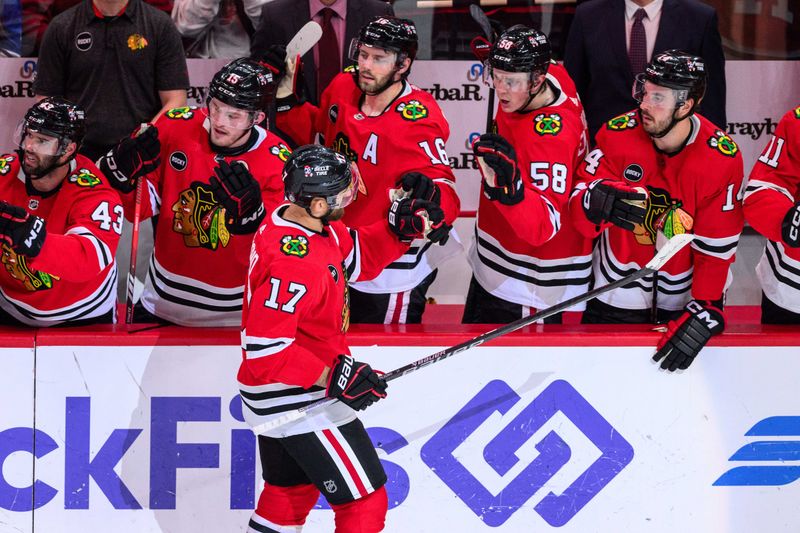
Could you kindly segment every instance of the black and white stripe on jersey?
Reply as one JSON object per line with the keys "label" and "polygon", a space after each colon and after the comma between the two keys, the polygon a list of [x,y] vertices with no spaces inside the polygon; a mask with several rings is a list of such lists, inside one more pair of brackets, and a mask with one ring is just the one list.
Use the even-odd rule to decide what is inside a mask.
{"label": "black and white stripe on jersey", "polygon": [[735,254],[738,244],[739,238],[739,234],[730,237],[714,238],[702,236],[696,234],[691,246],[702,253],[725,260],[729,259]]}
{"label": "black and white stripe on jersey", "polygon": [[271,384],[267,385],[250,387],[250,391],[240,387],[241,396],[243,405],[258,416],[276,415],[304,407],[325,397],[325,388],[318,386],[313,386],[308,389],[284,384]]}
{"label": "black and white stripe on jersey", "polygon": [[361,271],[361,258],[360,241],[358,232],[353,229],[348,229],[353,243],[353,247],[351,251],[345,259],[344,266],[349,281],[356,281],[360,275]]}
{"label": "black and white stripe on jersey", "polygon": [[248,336],[245,329],[241,334],[242,339],[241,346],[245,353],[246,359],[254,359],[269,356],[277,353],[285,349],[293,343],[295,339],[286,337],[276,338],[271,338]]}
{"label": "black and white stripe on jersey", "polygon": [[430,241],[426,241],[422,246],[416,245],[411,245],[408,251],[407,251],[398,259],[387,266],[386,269],[405,270],[411,270],[417,267],[422,260],[426,251],[429,249],[432,244]]}
{"label": "black and white stripe on jersey", "polygon": [[161,204],[161,198],[159,193],[155,186],[149,181],[145,179],[145,184],[147,185],[150,199],[151,209],[153,216],[157,216],[160,212]]}
{"label": "black and white stripe on jersey", "polygon": [[164,300],[195,309],[200,309],[215,312],[233,312],[241,310],[243,298],[243,286],[232,288],[216,288],[203,283],[206,288],[200,286],[200,281],[195,285],[188,283],[189,278],[182,277],[186,282],[182,282],[171,279],[168,272],[160,266],[154,255],[150,261],[149,275],[152,285],[157,294]]}
{"label": "black and white stripe on jersey", "polygon": [[766,256],[772,271],[776,279],[782,283],[797,290],[800,290],[800,269],[796,268],[784,261],[785,255],[777,243],[768,240],[766,246]]}
{"label": "black and white stripe on jersey", "polygon": [[[13,307],[12,315],[15,312],[24,319],[41,323],[57,323],[85,318],[91,318],[105,313],[112,309],[116,300],[117,270],[115,266],[109,272],[106,278],[97,290],[85,298],[61,308],[48,311],[39,311],[32,309],[29,305],[11,298],[0,288],[0,293],[6,302]],[[98,312],[101,307],[105,308]]]}
{"label": "black and white stripe on jersey", "polygon": [[[600,259],[598,265],[603,278],[609,282],[613,282],[623,278],[641,269],[635,266],[628,268],[621,265],[610,252],[607,238],[603,233],[598,244]],[[659,294],[672,295],[682,295],[690,289],[692,280],[693,268],[679,277],[669,277],[664,273],[659,273],[658,288]],[[648,275],[637,281],[624,285],[621,289],[638,289],[648,293],[652,293],[653,275]]]}
{"label": "black and white stripe on jersey", "polygon": [[113,262],[113,257],[111,251],[108,246],[88,229],[81,226],[69,228],[65,235],[77,235],[88,240],[92,245],[94,249],[98,260],[99,268],[102,271]]}
{"label": "black and white stripe on jersey", "polygon": [[758,192],[768,190],[772,190],[784,195],[785,196],[794,203],[794,197],[787,189],[773,183],[760,180],[750,180],[747,185],[743,199],[746,202],[750,196]]}

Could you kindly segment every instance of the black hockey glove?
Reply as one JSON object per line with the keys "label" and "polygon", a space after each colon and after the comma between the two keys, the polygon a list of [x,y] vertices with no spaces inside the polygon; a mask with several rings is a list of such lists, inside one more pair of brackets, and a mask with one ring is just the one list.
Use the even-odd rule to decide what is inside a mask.
{"label": "black hockey glove", "polygon": [[136,180],[156,170],[160,164],[160,154],[161,146],[158,136],[158,129],[152,125],[139,135],[134,134],[121,140],[116,147],[111,150],[98,161],[98,167],[108,179],[111,185],[122,193],[131,193],[136,187]]}
{"label": "black hockey glove", "polygon": [[506,205],[513,205],[522,201],[524,194],[524,189],[519,168],[517,164],[515,149],[502,136],[492,133],[485,133],[473,145],[473,152],[478,159],[479,167],[483,180],[484,190],[489,199],[498,201]]}
{"label": "black hockey glove", "polygon": [[326,390],[326,396],[330,398],[336,398],[356,410],[363,410],[379,400],[386,397],[387,383],[380,374],[372,369],[370,365],[356,361],[350,355],[339,355],[335,361],[329,375]]}
{"label": "black hockey glove", "polygon": [[16,253],[31,257],[35,257],[40,253],[46,237],[45,219],[29,214],[22,208],[0,201],[0,241],[12,248]]}
{"label": "black hockey glove", "polygon": [[214,170],[216,176],[211,176],[209,182],[216,201],[226,209],[226,221],[229,231],[233,234],[247,234],[255,232],[266,214],[259,184],[253,177],[245,165],[236,160],[230,165],[223,159]]}
{"label": "black hockey glove", "polygon": [[258,61],[262,63],[271,70],[276,81],[286,73],[286,47],[279,44],[272,44],[258,57]]}
{"label": "black hockey glove", "polygon": [[721,333],[724,329],[724,316],[721,310],[715,307],[711,302],[692,300],[685,307],[684,313],[677,319],[669,322],[667,331],[662,337],[657,346],[657,350],[653,357],[654,361],[659,362],[662,358],[661,368],[666,370],[687,369],[712,336]]}
{"label": "black hockey glove", "polygon": [[800,247],[800,200],[788,211],[783,220],[782,225],[782,239],[787,246],[794,248]]}
{"label": "black hockey glove", "polygon": [[445,223],[444,214],[440,207],[430,202],[408,198],[402,198],[394,201],[390,207],[388,218],[390,229],[403,241],[409,242],[416,238],[426,238],[432,242],[443,245],[447,242],[451,226]]}
{"label": "black hockey glove", "polygon": [[410,198],[431,202],[437,205],[440,205],[441,194],[438,185],[432,179],[421,173],[417,172],[410,172],[403,175],[400,180],[400,185],[404,191],[410,193]]}
{"label": "black hockey glove", "polygon": [[606,221],[632,232],[635,225],[643,223],[646,212],[644,205],[647,195],[622,183],[609,180],[598,180],[590,184],[584,195],[583,202],[583,209],[588,219],[593,223],[599,225]]}

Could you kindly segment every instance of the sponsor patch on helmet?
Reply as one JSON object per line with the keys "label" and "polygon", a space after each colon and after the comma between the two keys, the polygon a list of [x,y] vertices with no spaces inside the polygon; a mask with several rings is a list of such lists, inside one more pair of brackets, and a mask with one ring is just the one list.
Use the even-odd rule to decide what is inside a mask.
{"label": "sponsor patch on helmet", "polygon": [[74,183],[80,187],[92,188],[100,184],[101,180],[97,176],[87,169],[81,168],[69,177],[69,182]]}
{"label": "sponsor patch on helmet", "polygon": [[416,100],[411,100],[407,102],[402,102],[396,107],[396,111],[400,113],[401,117],[406,120],[415,121],[426,118],[428,115],[428,109],[420,102]]}
{"label": "sponsor patch on helmet", "polygon": [[606,125],[608,130],[617,131],[634,128],[638,125],[638,121],[636,118],[636,112],[630,112],[625,114],[615,117],[608,121]]}
{"label": "sponsor patch on helmet", "polygon": [[286,162],[291,154],[291,150],[283,143],[278,143],[280,144],[270,147],[270,153],[278,157],[282,162]]}
{"label": "sponsor patch on helmet", "polygon": [[537,134],[541,136],[548,135],[556,135],[562,130],[562,120],[559,114],[552,113],[540,113],[534,119],[534,129]]}
{"label": "sponsor patch on helmet", "polygon": [[11,164],[16,157],[9,155],[0,158],[0,175],[7,175],[11,170]]}
{"label": "sponsor patch on helmet", "polygon": [[173,108],[166,112],[167,118],[175,120],[179,119],[188,120],[192,118],[194,114],[193,108],[189,107],[180,107],[178,108]]}
{"label": "sponsor patch on helmet", "polygon": [[710,137],[707,142],[710,147],[715,149],[724,155],[730,157],[734,157],[739,150],[738,146],[733,139],[721,130],[717,130],[714,136]]}
{"label": "sponsor patch on helmet", "polygon": [[286,234],[281,240],[281,251],[286,255],[290,256],[305,257],[308,253],[308,239],[303,236],[294,237]]}

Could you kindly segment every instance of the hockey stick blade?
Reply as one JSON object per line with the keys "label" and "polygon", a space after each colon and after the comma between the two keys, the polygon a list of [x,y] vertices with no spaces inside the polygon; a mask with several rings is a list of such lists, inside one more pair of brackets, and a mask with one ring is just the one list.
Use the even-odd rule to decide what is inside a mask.
{"label": "hockey stick blade", "polygon": [[320,25],[314,21],[309,21],[298,31],[286,46],[286,53],[287,57],[292,58],[305,55],[320,39],[322,35],[322,30]]}
{"label": "hockey stick blade", "polygon": [[[442,350],[389,372],[382,377],[388,382],[425,367],[517,330],[594,298],[602,294],[623,286],[651,274],[666,263],[694,239],[694,235],[682,234],[674,237],[667,242],[653,259],[644,267],[614,282],[592,290],[534,314],[482,334],[462,343]],[[285,414],[273,420],[253,427],[252,431],[257,435],[270,431],[304,417],[310,411],[330,405],[339,400],[331,398],[326,398]]]}

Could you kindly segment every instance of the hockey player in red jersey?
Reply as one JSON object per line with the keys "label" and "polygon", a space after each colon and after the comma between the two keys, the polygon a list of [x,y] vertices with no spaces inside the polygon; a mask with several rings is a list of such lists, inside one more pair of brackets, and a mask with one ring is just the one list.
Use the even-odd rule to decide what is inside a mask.
{"label": "hockey player in red jersey", "polygon": [[136,321],[158,319],[185,326],[202,327],[212,323],[218,326],[234,326],[240,323],[244,280],[246,276],[248,251],[254,233],[267,211],[283,200],[281,169],[290,152],[285,141],[258,125],[265,117],[263,110],[274,96],[275,84],[269,69],[251,59],[236,59],[217,72],[210,83],[206,109],[180,108],[169,111],[141,135],[125,139],[98,163],[113,178],[111,183],[121,191],[128,218],[133,218],[135,179],[147,175],[142,197],[142,219],[159,215],[159,220],[154,237],[154,247],[143,293],[135,313]]}
{"label": "hockey player in red jersey", "polygon": [[16,152],[0,156],[0,258],[4,268],[0,269],[0,323],[43,327],[64,324],[113,323],[115,318],[117,271],[115,257],[123,220],[123,210],[117,193],[109,185],[106,178],[90,160],[77,153],[85,132],[84,109],[59,97],[50,97],[37,102],[28,111],[17,132],[19,148]]}
{"label": "hockey player in red jersey", "polygon": [[[537,30],[518,25],[504,31],[492,46],[485,69],[493,84],[500,104],[495,118],[496,132],[483,134],[473,145],[483,180],[476,224],[476,237],[468,256],[473,272],[463,317],[465,323],[507,323],[528,315],[537,308],[546,308],[587,291],[591,269],[591,241],[575,230],[566,213],[575,168],[586,153],[587,134],[583,110],[573,83],[563,68],[551,63],[551,48],[546,36]],[[549,321],[561,322],[560,314]]]}
{"label": "hockey player in red jersey", "polygon": [[637,79],[633,93],[640,104],[638,109],[610,120],[597,134],[597,146],[579,167],[580,182],[570,199],[572,221],[588,236],[599,236],[594,252],[593,271],[596,285],[611,283],[644,266],[653,256],[662,239],[681,233],[694,233],[693,245],[677,254],[658,274],[607,293],[588,303],[583,321],[642,323],[652,320],[670,320],[653,358],[670,371],[687,368],[711,336],[723,330],[722,296],[730,280],[730,271],[743,223],[741,200],[743,181],[742,159],[736,143],[721,129],[694,112],[704,93],[707,79],[702,59],[674,49],[658,54]]}
{"label": "hockey player in red jersey", "polygon": [[258,230],[252,245],[241,332],[243,359],[237,376],[245,419],[254,427],[326,397],[342,400],[257,437],[265,484],[247,531],[253,533],[299,531],[321,492],[335,512],[336,531],[342,533],[369,533],[382,531],[387,508],[386,475],[370,439],[355,413],[386,396],[387,385],[379,373],[350,356],[345,334],[349,323],[348,282],[369,279],[379,274],[384,266],[407,251],[410,240],[434,232],[443,225],[443,212],[433,203],[410,198],[396,199],[381,219],[353,230],[338,220],[359,191],[359,178],[357,165],[331,149],[310,144],[293,152],[284,170],[285,194],[290,203],[278,207]]}
{"label": "hockey player in red jersey", "polygon": [[[278,113],[278,126],[301,144],[313,141],[303,137],[313,130],[321,134],[323,143],[359,163],[363,177],[362,190],[358,201],[346,212],[345,221],[350,227],[358,228],[381,219],[392,200],[390,192],[401,186],[415,198],[436,202],[444,210],[447,226],[458,216],[460,203],[455,190],[454,177],[444,148],[449,135],[449,125],[435,101],[429,94],[413,86],[406,80],[417,51],[417,35],[413,21],[391,17],[377,17],[364,26],[351,46],[351,56],[358,63],[351,71],[339,74],[322,94],[319,109],[307,104]],[[352,293],[353,322],[370,323],[419,323],[425,306],[426,291],[434,279],[438,265],[461,250],[455,239],[448,241],[448,227],[443,227],[427,241],[415,242],[403,257],[389,265],[383,273],[372,281],[354,283]],[[286,76],[292,76],[290,64]]]}
{"label": "hockey player in red jersey", "polygon": [[756,269],[763,290],[762,303],[762,323],[773,324],[800,324],[800,106],[784,114],[775,132],[752,170],[744,197],[744,211],[747,222],[768,239],[764,253]]}

